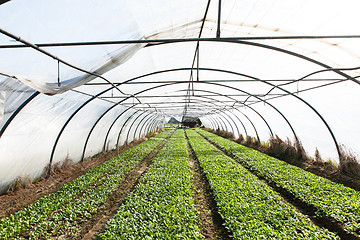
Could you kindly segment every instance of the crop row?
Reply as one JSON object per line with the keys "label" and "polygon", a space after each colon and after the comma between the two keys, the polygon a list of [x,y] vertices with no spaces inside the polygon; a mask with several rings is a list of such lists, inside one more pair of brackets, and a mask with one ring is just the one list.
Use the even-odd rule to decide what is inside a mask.
{"label": "crop row", "polygon": [[[89,195],[89,192],[95,191],[93,187],[101,185],[109,174],[114,172],[115,167],[119,165],[125,171],[142,159],[158,145],[165,137],[169,135],[169,132],[162,132],[155,137],[157,138],[152,138],[134,147],[90,170],[85,174],[59,188],[57,192],[48,195],[40,199],[34,203],[10,216],[0,219],[0,239],[9,239],[23,233],[38,224],[44,228],[52,227],[51,223],[48,227],[45,227],[44,223],[48,223],[48,217],[63,216],[62,218],[66,219],[65,215],[59,214],[67,210],[61,207],[65,205],[72,206],[71,200],[81,193],[83,193],[82,196]],[[67,215],[74,215],[70,211]],[[42,230],[39,228],[34,228],[38,231]],[[89,187],[92,183],[94,186]]]}
{"label": "crop row", "polygon": [[219,212],[225,222],[225,226],[230,229],[233,234],[234,239],[336,239],[337,236],[325,229],[320,228],[310,222],[311,221],[288,204],[273,190],[267,185],[259,180],[252,174],[234,160],[225,155],[193,130],[186,130],[190,144],[209,182],[218,206]]}
{"label": "crop row", "polygon": [[198,224],[199,221],[192,196],[190,173],[188,161],[187,145],[183,130],[177,130],[159,153],[153,160],[153,163],[142,177],[139,183],[131,194],[126,198],[116,214],[107,222],[106,231],[98,236],[99,239],[203,239]]}
{"label": "crop row", "polygon": [[318,215],[326,216],[334,219],[343,225],[344,229],[348,232],[360,234],[360,193],[341,184],[335,183],[329,180],[311,173],[282,161],[257,151],[238,144],[232,141],[202,130],[201,134],[205,135],[208,139],[236,157],[239,161],[247,166],[258,175],[277,185],[279,187],[283,188],[292,193],[295,197],[308,204],[316,207]]}

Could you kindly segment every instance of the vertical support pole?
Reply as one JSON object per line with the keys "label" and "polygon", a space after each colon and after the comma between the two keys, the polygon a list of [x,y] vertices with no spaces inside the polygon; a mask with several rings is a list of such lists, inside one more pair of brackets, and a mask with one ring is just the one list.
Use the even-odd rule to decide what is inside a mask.
{"label": "vertical support pole", "polygon": [[[200,58],[199,53],[199,48],[200,44],[198,40],[197,45],[197,81],[199,81],[199,56]],[[194,94],[194,87],[193,89],[193,96]]]}
{"label": "vertical support pole", "polygon": [[221,0],[219,0],[218,10],[218,14],[217,29],[216,38],[220,38],[220,34],[221,20]]}
{"label": "vertical support pole", "polygon": [[60,62],[58,59],[58,61],[57,64],[58,62],[57,67],[57,72],[58,76],[57,79],[58,83],[58,87],[62,86],[61,85],[60,78]]}

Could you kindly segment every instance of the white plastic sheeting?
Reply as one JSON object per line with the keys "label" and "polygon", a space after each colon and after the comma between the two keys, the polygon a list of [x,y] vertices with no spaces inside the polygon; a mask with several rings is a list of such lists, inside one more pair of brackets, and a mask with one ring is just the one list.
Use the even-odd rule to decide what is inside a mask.
{"label": "white plastic sheeting", "polygon": [[[338,159],[337,144],[360,154],[360,130],[358,126],[360,97],[359,91],[360,61],[360,34],[354,26],[360,21],[359,2],[355,0],[336,1],[320,0],[316,1],[306,0],[295,1],[279,0],[200,0],[184,1],[149,0],[59,1],[12,0],[0,6],[0,78],[0,186],[5,186],[18,177],[39,177],[49,163],[56,164],[68,159],[77,162],[104,149],[108,150],[164,125],[164,119],[174,117],[180,120],[184,115],[199,117],[206,126],[231,131],[236,135],[250,135],[266,142],[272,134],[293,140],[296,135],[311,156],[317,147],[323,158]],[[30,48],[26,43],[42,46]],[[51,47],[40,44],[56,44]],[[219,1],[221,5],[219,22]]]}

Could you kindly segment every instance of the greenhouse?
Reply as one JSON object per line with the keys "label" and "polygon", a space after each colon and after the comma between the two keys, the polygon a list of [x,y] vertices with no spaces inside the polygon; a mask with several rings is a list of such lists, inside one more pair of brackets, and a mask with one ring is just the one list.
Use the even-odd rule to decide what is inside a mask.
{"label": "greenhouse", "polygon": [[[66,1],[2,0],[0,7],[0,239],[297,239],[360,239],[360,129],[358,125],[360,101],[360,33],[355,26],[360,20],[358,1],[311,0],[200,0]],[[213,207],[203,211],[202,204]]]}

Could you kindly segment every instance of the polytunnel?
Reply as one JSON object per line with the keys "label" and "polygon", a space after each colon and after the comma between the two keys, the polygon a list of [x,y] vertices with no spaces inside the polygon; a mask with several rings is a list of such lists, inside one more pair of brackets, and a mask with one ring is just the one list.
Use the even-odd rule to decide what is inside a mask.
{"label": "polytunnel", "polygon": [[265,142],[276,135],[283,139],[299,140],[311,156],[317,148],[323,157],[338,161],[342,154],[341,147],[359,154],[360,130],[358,126],[360,96],[359,92],[360,57],[359,44],[360,32],[355,28],[360,19],[358,12],[359,2],[354,0],[337,1],[235,0],[180,0],[176,1],[154,0],[117,1],[113,0],[95,1],[58,1],[13,0],[0,3],[0,186],[2,190],[19,176],[40,177],[48,166],[70,159],[75,163],[104,150],[110,150],[161,128],[172,116],[180,121],[185,117],[198,117],[205,127],[231,132],[236,136],[251,136]]}

